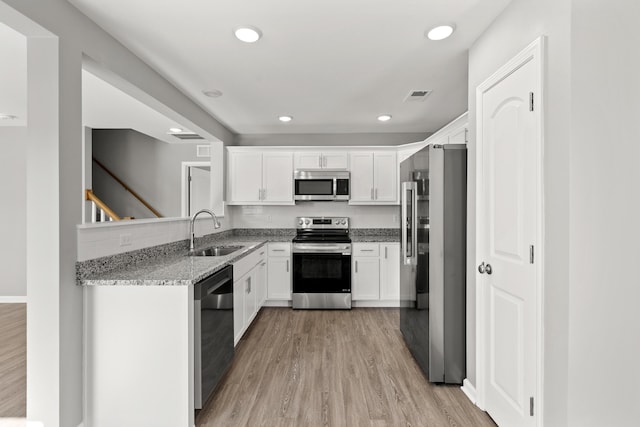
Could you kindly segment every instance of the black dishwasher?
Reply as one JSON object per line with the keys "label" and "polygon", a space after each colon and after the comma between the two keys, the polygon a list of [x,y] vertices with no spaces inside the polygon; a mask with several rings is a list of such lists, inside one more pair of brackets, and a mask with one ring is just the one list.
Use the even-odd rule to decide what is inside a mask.
{"label": "black dishwasher", "polygon": [[194,397],[195,409],[201,409],[216,387],[218,383],[230,365],[234,354],[233,291],[233,266],[228,266],[211,276],[194,285],[194,390]]}

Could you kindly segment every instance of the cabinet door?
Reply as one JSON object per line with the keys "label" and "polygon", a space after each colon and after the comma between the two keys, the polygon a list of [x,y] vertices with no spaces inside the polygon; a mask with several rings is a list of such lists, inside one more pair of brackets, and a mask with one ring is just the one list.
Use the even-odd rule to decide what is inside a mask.
{"label": "cabinet door", "polygon": [[262,153],[258,151],[253,152],[229,152],[228,195],[229,203],[255,203],[260,201],[262,185]]}
{"label": "cabinet door", "polygon": [[338,152],[324,152],[322,155],[322,160],[323,168],[330,169],[348,169],[348,152]]}
{"label": "cabinet door", "polygon": [[399,281],[400,277],[400,247],[399,243],[380,244],[381,252],[381,263],[380,270],[381,274],[380,283],[380,299],[397,301],[400,297],[400,285]]}
{"label": "cabinet door", "polygon": [[352,152],[350,155],[350,168],[351,172],[350,185],[350,202],[369,202],[373,201],[373,193],[374,185],[373,178],[374,174],[373,161],[373,152]]}
{"label": "cabinet door", "polygon": [[244,326],[248,327],[254,317],[256,313],[256,269],[254,268],[251,272],[245,275],[242,280],[243,284],[244,298]]}
{"label": "cabinet door", "polygon": [[374,197],[376,202],[397,202],[398,187],[397,178],[397,158],[395,152],[376,152],[374,156]]}
{"label": "cabinet door", "polygon": [[238,344],[237,343],[241,338],[244,331],[244,284],[243,280],[235,280],[233,287],[233,299],[234,335],[234,344]]}
{"label": "cabinet door", "polygon": [[266,299],[267,291],[267,262],[265,257],[256,267],[256,311],[259,311],[263,305]]}
{"label": "cabinet door", "polygon": [[352,286],[352,296],[353,300],[378,300],[380,296],[379,292],[380,286],[380,274],[379,269],[380,261],[378,257],[353,257]]}
{"label": "cabinet door", "polygon": [[268,203],[276,203],[281,204],[288,203],[293,204],[293,156],[292,152],[265,152],[262,156],[262,164],[263,202]]}
{"label": "cabinet door", "polygon": [[268,299],[277,300],[288,300],[292,299],[291,290],[291,262],[290,257],[269,257],[268,261],[267,276],[268,274],[267,285],[268,290],[267,295]]}
{"label": "cabinet door", "polygon": [[295,155],[295,162],[294,160],[295,169],[322,169],[322,156],[320,152],[304,152],[296,152]]}

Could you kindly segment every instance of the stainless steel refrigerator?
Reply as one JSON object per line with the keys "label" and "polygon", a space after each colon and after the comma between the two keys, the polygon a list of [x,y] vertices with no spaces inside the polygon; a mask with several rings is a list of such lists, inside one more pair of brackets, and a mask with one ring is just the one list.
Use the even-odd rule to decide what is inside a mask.
{"label": "stainless steel refrigerator", "polygon": [[400,166],[401,190],[401,289],[400,328],[407,346],[430,382],[462,384],[466,371],[465,325],[466,297],[466,190],[467,150],[464,144],[430,145],[403,161]]}

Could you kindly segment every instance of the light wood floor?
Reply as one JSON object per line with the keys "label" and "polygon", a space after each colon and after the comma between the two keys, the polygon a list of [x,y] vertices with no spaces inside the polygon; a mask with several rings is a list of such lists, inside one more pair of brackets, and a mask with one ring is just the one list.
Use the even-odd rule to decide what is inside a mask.
{"label": "light wood floor", "polygon": [[0,303],[0,418],[21,417],[26,417],[26,304],[16,304]]}
{"label": "light wood floor", "polygon": [[392,426],[495,426],[490,418],[471,403],[457,386],[435,386],[426,381],[403,342],[399,328],[399,312],[395,309],[354,309],[350,311],[298,311],[276,308],[264,308],[237,348],[233,364],[217,392],[197,417],[197,427],[240,426]]}

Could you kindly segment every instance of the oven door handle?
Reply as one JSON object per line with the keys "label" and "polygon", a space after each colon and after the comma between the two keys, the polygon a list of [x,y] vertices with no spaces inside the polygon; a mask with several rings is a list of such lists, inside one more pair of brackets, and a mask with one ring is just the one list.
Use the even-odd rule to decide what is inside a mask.
{"label": "oven door handle", "polygon": [[320,244],[295,244],[292,249],[292,253],[336,253],[347,254],[347,255],[351,253],[351,249],[350,245],[342,245]]}

